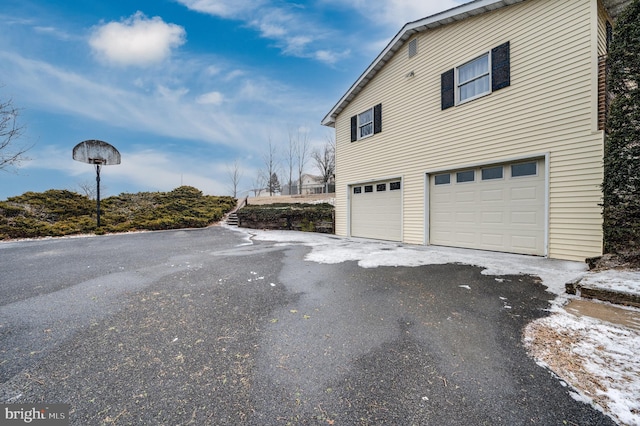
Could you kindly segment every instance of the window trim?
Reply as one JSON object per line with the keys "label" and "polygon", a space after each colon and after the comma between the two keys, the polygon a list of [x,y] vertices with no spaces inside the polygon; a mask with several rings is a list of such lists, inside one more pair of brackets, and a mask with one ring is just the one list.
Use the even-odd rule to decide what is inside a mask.
{"label": "window trim", "polygon": [[[451,185],[451,173],[440,173],[434,175],[434,186]],[[443,182],[439,183],[437,178],[442,176],[447,176],[448,178],[447,182]]]}
{"label": "window trim", "polygon": [[[504,180],[504,165],[499,165],[497,166],[493,166],[481,167],[480,170],[480,177],[481,181],[489,181]],[[499,169],[501,170],[500,177],[489,177],[485,178],[484,174],[485,170],[492,170],[495,169]]]}
{"label": "window trim", "polygon": [[[351,142],[355,142],[359,140],[368,138],[382,132],[382,104],[378,103],[372,107],[358,113],[358,114],[351,116],[351,121],[350,125],[351,129],[351,137],[350,135]],[[361,122],[361,116],[367,113],[371,113],[371,121]],[[371,126],[371,132],[363,136],[361,134],[362,128],[369,125]]]}
{"label": "window trim", "polygon": [[[454,76],[455,80],[455,105],[460,105],[485,96],[492,93],[492,58],[491,51],[487,51],[464,63],[456,67]],[[485,56],[487,57],[487,72],[479,75],[477,75],[461,84],[459,78],[460,69]],[[461,87],[485,77],[488,77],[488,90],[479,94],[470,97],[463,100],[461,100]]]}
{"label": "window trim", "polygon": [[[361,112],[357,114],[357,132],[358,140],[367,138],[374,135],[374,108],[372,107],[368,109]],[[371,116],[371,120],[364,123],[361,122],[361,116],[367,113],[370,112]],[[362,129],[369,124],[371,127],[370,133],[366,134],[367,135],[362,135]]]}
{"label": "window trim", "polygon": [[[440,94],[441,110],[452,108],[480,98],[492,94],[497,91],[511,86],[511,44],[509,40],[484,53],[455,67],[449,69],[441,74]],[[461,68],[484,56],[488,57],[488,65],[489,91],[473,96],[460,101],[460,85],[458,81]],[[467,80],[463,85],[468,83],[476,79],[486,76],[484,73],[472,79]]]}
{"label": "window trim", "polygon": [[[510,178],[513,179],[527,178],[537,176],[539,175],[539,165],[537,160],[531,160],[533,161],[520,162],[514,163],[510,165]],[[515,176],[513,174],[513,167],[515,166],[522,165],[526,165],[528,164],[533,164],[535,167],[535,173]]]}
{"label": "window trim", "polygon": [[[467,184],[476,182],[476,169],[467,169],[469,170],[464,170],[456,171],[455,174],[455,183],[458,184]],[[467,180],[459,181],[459,175],[466,173],[472,173],[473,175],[473,179],[471,180]]]}

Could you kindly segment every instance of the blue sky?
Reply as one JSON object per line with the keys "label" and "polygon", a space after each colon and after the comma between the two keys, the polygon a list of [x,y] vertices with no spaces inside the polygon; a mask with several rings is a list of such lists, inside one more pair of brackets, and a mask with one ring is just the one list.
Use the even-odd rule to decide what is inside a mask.
{"label": "blue sky", "polygon": [[[78,142],[95,138],[113,144],[122,154],[122,165],[103,167],[101,187],[103,197],[123,192],[168,191],[183,184],[197,187],[206,194],[228,195],[232,192],[229,171],[236,161],[242,174],[238,196],[244,196],[254,185],[270,141],[282,156],[289,143],[289,133],[306,135],[312,147],[320,147],[334,132],[318,123],[405,23],[466,3],[462,0],[317,0],[292,2],[273,0],[4,0],[0,16],[0,101],[12,100],[13,105],[21,110],[18,122],[26,127],[18,145],[34,145],[27,154],[30,159],[13,172],[0,171],[0,200],[29,191],[67,189],[80,192],[80,185],[95,185],[95,171],[92,166],[71,160],[71,151]],[[306,166],[307,172],[316,173],[311,159]],[[279,161],[284,175],[285,160]]]}

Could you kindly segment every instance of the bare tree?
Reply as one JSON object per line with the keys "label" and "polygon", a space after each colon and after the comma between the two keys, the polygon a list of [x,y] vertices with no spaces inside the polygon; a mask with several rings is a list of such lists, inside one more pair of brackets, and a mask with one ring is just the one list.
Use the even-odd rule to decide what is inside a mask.
{"label": "bare tree", "polygon": [[324,146],[320,149],[314,150],[312,157],[321,174],[324,186],[323,191],[327,191],[327,185],[335,173],[335,143],[334,139],[328,136]]}
{"label": "bare tree", "polygon": [[296,140],[294,137],[293,132],[290,128],[289,133],[289,139],[288,148],[285,153],[286,157],[285,158],[287,165],[288,176],[285,185],[288,189],[287,191],[288,195],[292,195],[293,179],[293,172],[295,167],[296,155]]}
{"label": "bare tree", "polygon": [[233,198],[237,198],[238,188],[242,175],[238,160],[236,159],[232,165],[227,165],[227,172],[230,183],[230,189],[232,193]]}
{"label": "bare tree", "polygon": [[76,184],[77,185],[81,194],[85,195],[90,199],[95,199],[96,195],[96,190],[97,190],[95,182],[87,181]]}
{"label": "bare tree", "polygon": [[9,171],[13,171],[18,168],[23,161],[30,160],[25,154],[32,146],[20,145],[15,142],[23,133],[24,127],[18,124],[17,118],[19,114],[19,110],[13,106],[13,101],[10,99],[6,101],[0,101],[0,170]]}
{"label": "bare tree", "polygon": [[302,176],[304,172],[305,166],[309,159],[309,142],[308,133],[306,130],[301,132],[299,127],[295,136],[295,151],[298,176],[298,193],[302,195]]}
{"label": "bare tree", "polygon": [[[269,183],[274,175],[277,175],[278,168],[277,153],[277,149],[273,144],[271,138],[269,138],[268,147],[268,151],[264,154],[263,159],[265,168],[262,172],[262,181]],[[267,190],[269,191],[269,195],[273,197],[274,191],[273,185],[268,185]]]}
{"label": "bare tree", "polygon": [[264,190],[265,184],[265,183],[261,174],[260,172],[255,178],[253,182],[253,187],[251,190],[253,193],[255,197],[260,196],[262,191]]}

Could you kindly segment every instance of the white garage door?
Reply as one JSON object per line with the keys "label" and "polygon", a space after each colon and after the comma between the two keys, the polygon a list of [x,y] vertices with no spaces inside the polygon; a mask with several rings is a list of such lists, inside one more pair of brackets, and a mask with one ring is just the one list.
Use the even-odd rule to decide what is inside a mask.
{"label": "white garage door", "polygon": [[351,236],[394,241],[401,241],[401,180],[393,180],[351,186]]}
{"label": "white garage door", "polygon": [[434,174],[430,175],[430,207],[429,218],[430,222],[429,237],[431,244],[526,254],[545,255],[545,173],[544,160],[529,161],[491,166]]}

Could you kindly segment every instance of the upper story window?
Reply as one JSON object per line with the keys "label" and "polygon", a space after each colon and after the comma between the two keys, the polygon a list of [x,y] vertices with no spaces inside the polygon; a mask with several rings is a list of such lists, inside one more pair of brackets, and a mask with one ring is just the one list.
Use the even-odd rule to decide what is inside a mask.
{"label": "upper story window", "polygon": [[372,108],[358,115],[358,137],[359,139],[373,134],[373,108]]}
{"label": "upper story window", "polygon": [[354,142],[358,140],[382,132],[382,104],[378,104],[373,107],[356,115],[351,117],[351,142]]}
{"label": "upper story window", "polygon": [[441,75],[441,109],[443,110],[510,86],[510,41],[494,48],[490,51],[464,64],[449,70]]}
{"label": "upper story window", "polygon": [[489,54],[487,53],[457,68],[457,97],[459,103],[476,98],[485,94],[490,93],[490,77]]}

